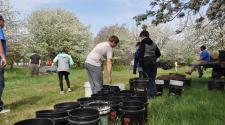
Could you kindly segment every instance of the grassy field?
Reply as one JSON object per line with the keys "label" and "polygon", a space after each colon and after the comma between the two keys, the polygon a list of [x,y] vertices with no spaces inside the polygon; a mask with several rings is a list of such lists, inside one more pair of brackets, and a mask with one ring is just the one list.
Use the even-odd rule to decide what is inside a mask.
{"label": "grassy field", "polygon": [[[10,108],[11,112],[0,116],[0,125],[12,125],[16,122],[24,119],[31,118],[35,117],[35,111],[40,110],[48,109],[52,109],[54,104],[62,102],[75,100],[79,98],[84,96],[84,90],[83,85],[86,80],[87,82],[87,77],[86,73],[84,69],[73,69],[71,72],[70,78],[73,91],[70,93],[65,93],[64,95],[60,95],[59,92],[58,79],[56,74],[52,74],[35,77],[31,78],[30,75],[29,69],[20,67],[18,67],[13,70],[7,70],[5,75],[6,79],[6,87],[4,93],[3,99],[6,105],[6,108]],[[208,69],[206,74],[201,79],[197,78],[197,74],[195,73],[191,76],[192,80],[192,87],[185,87],[182,97],[168,96],[168,89],[164,89],[164,93],[163,96],[157,98],[149,101],[149,114],[148,112],[149,124],[154,125],[225,125],[225,91],[220,92],[216,91],[208,91],[207,86],[207,80],[210,79],[210,69]],[[128,79],[134,76],[129,68],[115,67],[113,73],[113,83],[125,83],[128,89]],[[158,75],[167,74],[175,70],[158,70]],[[179,73],[182,73],[186,70],[179,70]]]}

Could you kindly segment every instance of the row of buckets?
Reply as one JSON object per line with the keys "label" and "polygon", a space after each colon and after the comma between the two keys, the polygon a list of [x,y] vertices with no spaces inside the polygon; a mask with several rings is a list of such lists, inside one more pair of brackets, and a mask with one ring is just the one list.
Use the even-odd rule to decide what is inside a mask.
{"label": "row of buckets", "polygon": [[[114,86],[104,85],[101,91],[96,94],[92,94],[91,97],[86,97],[80,98],[73,102],[66,102],[53,105],[54,109],[48,110],[44,110],[36,111],[36,118],[24,120],[16,123],[13,125],[144,125],[148,119],[147,120],[148,112],[148,83],[149,85],[148,79],[142,79],[134,78],[129,80],[130,86],[130,90],[120,90],[119,86]],[[183,84],[178,81],[170,81],[170,91],[175,93],[179,95],[181,94]],[[160,81],[156,80],[157,86],[157,90],[162,93],[163,88],[162,88],[164,84]]]}
{"label": "row of buckets", "polygon": [[147,119],[147,113],[148,99],[143,96],[137,96],[133,91],[127,90],[120,91],[119,86],[114,86],[104,85],[102,90],[95,94],[90,97],[86,97],[80,98],[73,102],[66,102],[53,105],[54,109],[48,110],[44,110],[36,111],[36,118],[24,120],[16,123],[13,125],[144,125],[144,123]]}
{"label": "row of buckets", "polygon": [[[163,94],[163,89],[168,87],[169,91],[168,95],[174,95],[181,96],[182,94],[183,89],[184,91],[184,85],[190,86],[191,84],[191,79],[185,79],[184,81],[174,80],[155,80],[156,85],[157,93],[158,96]],[[148,83],[148,79],[132,78],[129,80],[130,90],[133,91],[137,91],[135,92],[140,93],[142,90],[142,95],[148,95],[148,84],[145,83]]]}

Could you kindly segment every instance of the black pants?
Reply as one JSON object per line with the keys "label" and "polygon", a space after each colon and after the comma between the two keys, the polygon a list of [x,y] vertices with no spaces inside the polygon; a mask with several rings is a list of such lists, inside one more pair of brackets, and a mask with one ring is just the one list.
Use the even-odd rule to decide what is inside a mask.
{"label": "black pants", "polygon": [[70,88],[70,82],[68,76],[69,78],[69,72],[63,71],[59,71],[58,74],[59,80],[60,90],[63,91],[63,77],[64,75],[67,85],[67,87]]}

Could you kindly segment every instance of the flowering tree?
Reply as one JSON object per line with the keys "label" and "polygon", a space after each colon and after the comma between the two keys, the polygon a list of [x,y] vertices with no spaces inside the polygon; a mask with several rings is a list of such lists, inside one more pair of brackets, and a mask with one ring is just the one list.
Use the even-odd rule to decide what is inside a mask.
{"label": "flowering tree", "polygon": [[120,25],[116,24],[116,25],[107,26],[103,27],[97,35],[95,39],[95,43],[103,42],[108,40],[108,39],[111,35],[115,35],[119,37],[120,42],[118,46],[115,48],[114,55],[114,65],[115,63],[120,64],[129,64],[133,57],[133,54],[132,54],[135,48],[136,40],[136,39],[135,35],[130,32],[128,28],[125,27],[125,25]]}
{"label": "flowering tree", "polygon": [[4,28],[7,40],[7,63],[10,64],[11,68],[13,68],[14,62],[18,62],[24,55],[24,53],[23,53],[25,49],[24,50],[23,44],[20,40],[21,36],[22,38],[23,31],[21,30],[24,25],[24,24],[20,18],[19,17],[20,14],[16,11],[13,10],[9,3],[9,0],[0,0],[0,14],[4,17],[5,21],[5,26]]}
{"label": "flowering tree", "polygon": [[141,22],[141,21],[145,20],[149,17],[153,17],[151,22],[156,25],[160,24],[161,23],[166,23],[171,21],[176,18],[182,18],[186,16],[186,17],[194,15],[200,15],[196,20],[196,24],[197,23],[201,24],[204,19],[205,21],[205,17],[201,16],[201,15],[200,10],[204,11],[204,15],[206,15],[208,19],[212,21],[215,20],[221,20],[221,24],[225,24],[225,4],[224,0],[151,0],[150,5],[150,9],[146,11],[146,13],[136,16],[134,18],[137,22],[138,26]]}
{"label": "flowering tree", "polygon": [[57,53],[63,48],[67,48],[69,52],[76,61],[76,64],[79,66],[82,62],[89,47],[91,39],[91,34],[89,31],[88,27],[84,26],[74,14],[65,10],[61,9],[46,9],[42,10],[38,10],[33,12],[28,18],[28,37],[26,38],[31,44],[30,43],[30,48],[34,50],[38,50],[41,54],[42,55],[50,58],[54,58]]}

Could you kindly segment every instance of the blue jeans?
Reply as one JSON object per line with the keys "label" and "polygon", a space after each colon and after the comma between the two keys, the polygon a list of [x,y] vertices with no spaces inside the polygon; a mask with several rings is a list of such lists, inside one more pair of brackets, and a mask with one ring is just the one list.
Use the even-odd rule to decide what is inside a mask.
{"label": "blue jeans", "polygon": [[4,79],[4,68],[0,68],[0,112],[3,108],[3,102],[1,98],[2,98],[3,90],[5,86]]}
{"label": "blue jeans", "polygon": [[153,65],[144,66],[143,68],[144,74],[145,72],[144,78],[149,78],[149,93],[150,95],[148,96],[153,97],[155,97],[157,93],[155,81],[157,72],[157,68],[156,64],[151,64]]}

